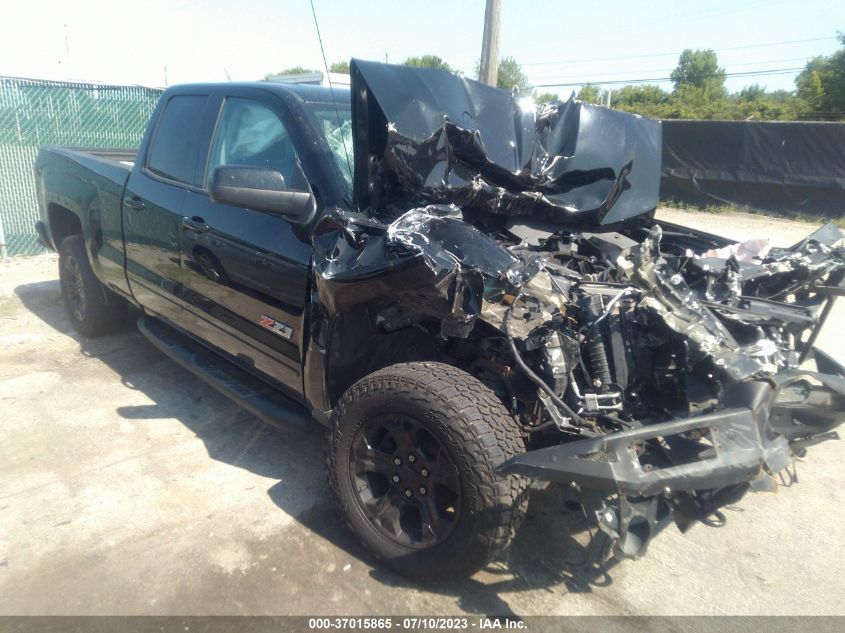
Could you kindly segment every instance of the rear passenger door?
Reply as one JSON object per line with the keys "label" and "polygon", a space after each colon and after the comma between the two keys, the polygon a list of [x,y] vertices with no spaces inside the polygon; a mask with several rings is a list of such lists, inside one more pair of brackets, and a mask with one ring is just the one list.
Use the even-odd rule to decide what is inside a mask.
{"label": "rear passenger door", "polygon": [[311,191],[299,161],[292,132],[296,131],[289,112],[279,100],[261,90],[221,98],[218,121],[208,156],[203,191],[190,191],[185,203],[181,240],[187,319],[197,336],[212,343],[246,366],[269,376],[299,398],[302,392],[301,353],[304,337],[304,313],[311,248],[307,233],[283,216],[210,201],[207,191],[213,169],[221,165],[262,167],[280,171],[290,191]]}
{"label": "rear passenger door", "polygon": [[124,192],[122,204],[124,235],[127,258],[127,275],[132,293],[145,309],[176,324],[180,324],[183,318],[181,293],[182,269],[180,260],[183,208],[188,191],[202,184],[201,157],[203,165],[207,151],[209,130],[214,123],[203,121],[208,113],[209,94],[174,94],[163,104],[156,127],[147,145],[146,155],[138,157]]}

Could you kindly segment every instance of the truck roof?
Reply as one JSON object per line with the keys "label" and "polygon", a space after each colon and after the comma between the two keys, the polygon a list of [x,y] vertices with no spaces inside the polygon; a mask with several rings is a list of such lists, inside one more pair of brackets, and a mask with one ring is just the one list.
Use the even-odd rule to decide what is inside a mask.
{"label": "truck roof", "polygon": [[335,86],[331,87],[299,84],[281,83],[266,81],[257,81],[255,82],[238,82],[181,84],[172,86],[166,90],[169,94],[200,90],[211,91],[218,89],[257,88],[278,94],[282,96],[294,96],[306,102],[330,103],[335,102],[346,104],[350,103],[350,88],[346,86]]}

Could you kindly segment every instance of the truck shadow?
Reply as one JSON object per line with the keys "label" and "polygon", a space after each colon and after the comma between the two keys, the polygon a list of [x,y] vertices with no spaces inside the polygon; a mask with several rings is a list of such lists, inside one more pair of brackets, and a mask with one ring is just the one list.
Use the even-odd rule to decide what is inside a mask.
{"label": "truck shadow", "polygon": [[[471,578],[420,585],[381,567],[359,545],[337,518],[337,511],[330,499],[322,499],[311,508],[297,516],[297,520],[312,531],[370,565],[372,577],[390,586],[401,586],[455,597],[461,609],[472,614],[518,617],[506,600],[506,595],[526,591],[564,589],[569,593],[588,592],[610,586],[613,581],[610,572],[616,563],[615,559],[606,560],[607,541],[600,532],[588,527],[583,508],[575,494],[560,486],[550,486],[545,490],[532,490],[526,519],[511,546],[502,557]],[[268,492],[273,499],[282,494],[283,482],[270,488]]]}
{"label": "truck shadow", "polygon": [[612,585],[612,563],[602,563],[605,543],[600,533],[590,532],[581,500],[590,508],[595,499],[580,499],[573,489],[556,486],[531,491],[529,510],[524,524],[505,556],[472,578],[422,587],[379,567],[347,532],[326,489],[322,453],[322,432],[301,436],[270,428],[161,354],[134,329],[133,315],[127,315],[125,326],[119,333],[99,339],[84,339],[74,331],[64,311],[57,280],[21,285],[14,290],[25,307],[50,327],[76,340],[83,355],[100,360],[116,373],[125,387],[142,392],[153,404],[118,407],[116,413],[126,420],[176,419],[202,440],[211,458],[278,481],[266,491],[275,504],[315,534],[370,566],[372,578],[386,585],[421,589],[455,597],[463,610],[480,614],[515,615],[501,594],[562,587],[571,592],[587,592]]}

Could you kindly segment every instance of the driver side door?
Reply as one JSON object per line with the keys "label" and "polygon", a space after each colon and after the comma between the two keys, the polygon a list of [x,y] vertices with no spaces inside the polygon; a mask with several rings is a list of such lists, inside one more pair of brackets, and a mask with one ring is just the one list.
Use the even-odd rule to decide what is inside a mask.
{"label": "driver side door", "polygon": [[181,253],[183,265],[183,288],[188,328],[198,337],[212,344],[243,366],[269,376],[292,396],[301,398],[304,315],[311,248],[309,239],[294,222],[280,215],[212,201],[208,194],[213,170],[220,166],[260,167],[281,172],[288,190],[311,192],[289,133],[289,114],[282,103],[257,95],[254,99],[237,96],[223,97],[206,167],[203,190],[190,191],[184,206],[181,234]]}

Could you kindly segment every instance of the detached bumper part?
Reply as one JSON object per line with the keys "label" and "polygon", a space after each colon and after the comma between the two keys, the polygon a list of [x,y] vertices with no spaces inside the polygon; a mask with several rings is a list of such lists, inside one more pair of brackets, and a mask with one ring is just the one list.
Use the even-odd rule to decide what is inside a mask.
{"label": "detached bumper part", "polygon": [[[657,530],[660,517],[667,518],[667,509],[672,510],[677,524],[682,529],[741,497],[750,486],[762,490],[772,489],[771,476],[788,467],[794,453],[801,453],[806,446],[838,437],[832,430],[845,419],[845,369],[826,354],[814,349],[812,355],[822,373],[799,370],[782,372],[769,381],[749,381],[728,385],[722,400],[723,409],[708,414],[671,421],[531,451],[504,462],[498,469],[502,474],[517,474],[540,480],[572,484],[580,488],[619,495],[619,508],[613,510],[604,505],[596,513],[600,528],[617,540],[616,552],[622,556],[636,557],[644,553],[649,539]],[[701,458],[664,467],[641,463],[643,445],[650,440],[671,441],[673,437],[696,432],[709,438],[713,446]]]}
{"label": "detached bumper part", "polygon": [[[581,487],[633,496],[649,496],[665,493],[718,488],[738,483],[749,482],[766,473],[776,474],[790,463],[792,444],[805,444],[817,438],[828,439],[833,437],[828,433],[845,419],[845,369],[823,353],[814,350],[817,361],[826,371],[836,370],[836,374],[795,370],[776,375],[774,382],[752,381],[730,385],[723,399],[724,409],[704,415],[650,425],[640,428],[531,451],[508,460],[499,467],[500,473],[522,475],[542,480],[577,484]],[[670,437],[693,431],[709,432],[713,445],[712,455],[699,461],[661,468],[643,468],[637,447],[647,440]]]}
{"label": "detached bumper part", "polygon": [[[783,437],[767,438],[761,431],[760,417],[764,423],[768,413],[765,406],[772,387],[765,383],[744,383],[749,385],[749,396],[762,401],[756,410],[749,407],[736,407],[705,415],[678,420],[532,451],[511,459],[500,466],[500,472],[565,483],[575,483],[584,488],[633,496],[651,496],[663,493],[690,491],[703,488],[715,488],[753,479],[761,473],[765,463],[773,473],[788,465],[789,458],[789,444]],[[715,454],[709,459],[665,468],[649,469],[642,467],[637,447],[647,440],[669,437],[698,430],[709,430],[715,445]]]}

